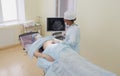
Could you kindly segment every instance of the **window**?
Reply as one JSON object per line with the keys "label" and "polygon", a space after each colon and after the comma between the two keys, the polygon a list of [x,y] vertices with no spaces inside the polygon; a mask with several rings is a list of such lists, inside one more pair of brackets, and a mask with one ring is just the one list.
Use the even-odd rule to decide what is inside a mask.
{"label": "window", "polygon": [[56,0],[56,16],[61,17],[63,17],[64,16],[64,12],[68,10],[76,12],[76,0]]}
{"label": "window", "polygon": [[25,14],[24,9],[24,0],[0,0],[0,22],[13,21],[24,20],[25,19],[25,15],[24,12]]}

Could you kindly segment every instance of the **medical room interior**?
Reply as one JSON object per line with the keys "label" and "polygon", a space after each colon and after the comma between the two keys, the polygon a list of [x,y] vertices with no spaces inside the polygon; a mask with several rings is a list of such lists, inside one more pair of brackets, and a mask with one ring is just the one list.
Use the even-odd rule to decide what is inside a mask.
{"label": "medical room interior", "polygon": [[[23,49],[23,47],[22,47],[19,39],[19,35],[30,31],[25,27],[29,27],[29,25],[34,24],[32,28],[33,31],[38,31],[43,38],[45,36],[52,35],[53,31],[47,31],[47,18],[50,17],[63,17],[63,13],[67,10],[71,10],[76,12],[76,21],[75,21],[79,26],[80,24],[80,55],[92,62],[92,63],[101,67],[114,73],[118,76],[120,76],[120,4],[120,0],[13,0],[11,1],[16,1],[17,11],[17,16],[15,21],[14,19],[4,21],[3,16],[4,14],[1,7],[2,1],[7,1],[5,2],[9,4],[12,2],[6,2],[11,0],[0,0],[0,51],[0,76],[44,76],[44,74],[43,70],[36,65],[37,58],[30,59]],[[9,12],[13,9],[8,9]]]}

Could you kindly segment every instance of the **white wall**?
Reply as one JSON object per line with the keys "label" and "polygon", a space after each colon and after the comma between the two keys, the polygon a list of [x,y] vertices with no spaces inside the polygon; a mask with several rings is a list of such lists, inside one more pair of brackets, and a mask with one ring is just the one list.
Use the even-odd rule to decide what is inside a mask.
{"label": "white wall", "polygon": [[81,30],[80,29],[81,35],[81,49],[80,54],[85,57],[92,61],[92,62],[105,68],[116,73],[120,76],[120,54],[119,56],[120,52],[120,4],[119,6],[120,0],[77,0],[77,12],[78,18],[77,23],[81,25],[80,26]]}
{"label": "white wall", "polygon": [[28,20],[33,19],[37,16],[41,17],[40,18],[40,22],[42,26],[42,35],[44,36],[50,34],[52,33],[46,31],[46,29],[47,21],[46,23],[47,17],[55,17],[56,13],[55,15],[56,10],[55,12],[56,7],[55,4],[56,0],[25,0],[25,4],[26,18]]}
{"label": "white wall", "polygon": [[55,17],[56,15],[56,10],[55,12],[56,8],[56,0],[41,0],[39,1],[40,5],[39,3],[40,7],[39,5],[40,9],[39,12],[40,14],[42,27],[42,32],[43,36],[45,36],[51,34],[51,32],[47,32],[46,29],[47,31],[46,27],[47,28],[46,24],[47,26],[47,17]]}
{"label": "white wall", "polygon": [[25,0],[25,12],[26,20],[34,19],[35,17],[40,15],[39,10],[40,10],[40,6],[39,8],[40,2],[38,2],[42,0]]}
{"label": "white wall", "polygon": [[23,30],[22,26],[18,25],[14,25],[10,26],[0,27],[0,49],[3,48],[4,48],[14,45],[19,44],[19,36],[23,31]]}

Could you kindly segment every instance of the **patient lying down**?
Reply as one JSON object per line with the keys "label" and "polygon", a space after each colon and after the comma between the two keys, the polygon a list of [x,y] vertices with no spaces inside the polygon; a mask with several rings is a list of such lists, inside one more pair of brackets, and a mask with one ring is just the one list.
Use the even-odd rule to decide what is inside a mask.
{"label": "patient lying down", "polygon": [[55,59],[50,56],[46,54],[41,53],[45,50],[44,49],[48,48],[46,47],[48,46],[55,43],[55,41],[51,40],[48,41],[47,40],[39,50],[35,51],[34,55],[36,58],[41,57],[39,58],[43,58],[51,62],[54,61],[54,60]]}
{"label": "patient lying down", "polygon": [[36,57],[38,61],[37,60],[37,65],[45,71],[45,76],[116,76],[115,74],[104,69],[97,66],[84,58],[77,53],[67,45],[63,43],[56,43],[53,39],[49,37],[45,37],[45,38],[38,39],[37,41],[32,44],[28,50],[28,55],[31,57],[35,56]]}

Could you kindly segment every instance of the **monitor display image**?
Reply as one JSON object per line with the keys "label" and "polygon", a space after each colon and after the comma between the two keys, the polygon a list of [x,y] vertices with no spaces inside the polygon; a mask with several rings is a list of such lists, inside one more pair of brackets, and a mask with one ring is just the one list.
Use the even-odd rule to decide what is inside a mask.
{"label": "monitor display image", "polygon": [[65,31],[65,27],[64,18],[56,18],[52,17],[54,18],[47,18],[47,31]]}

